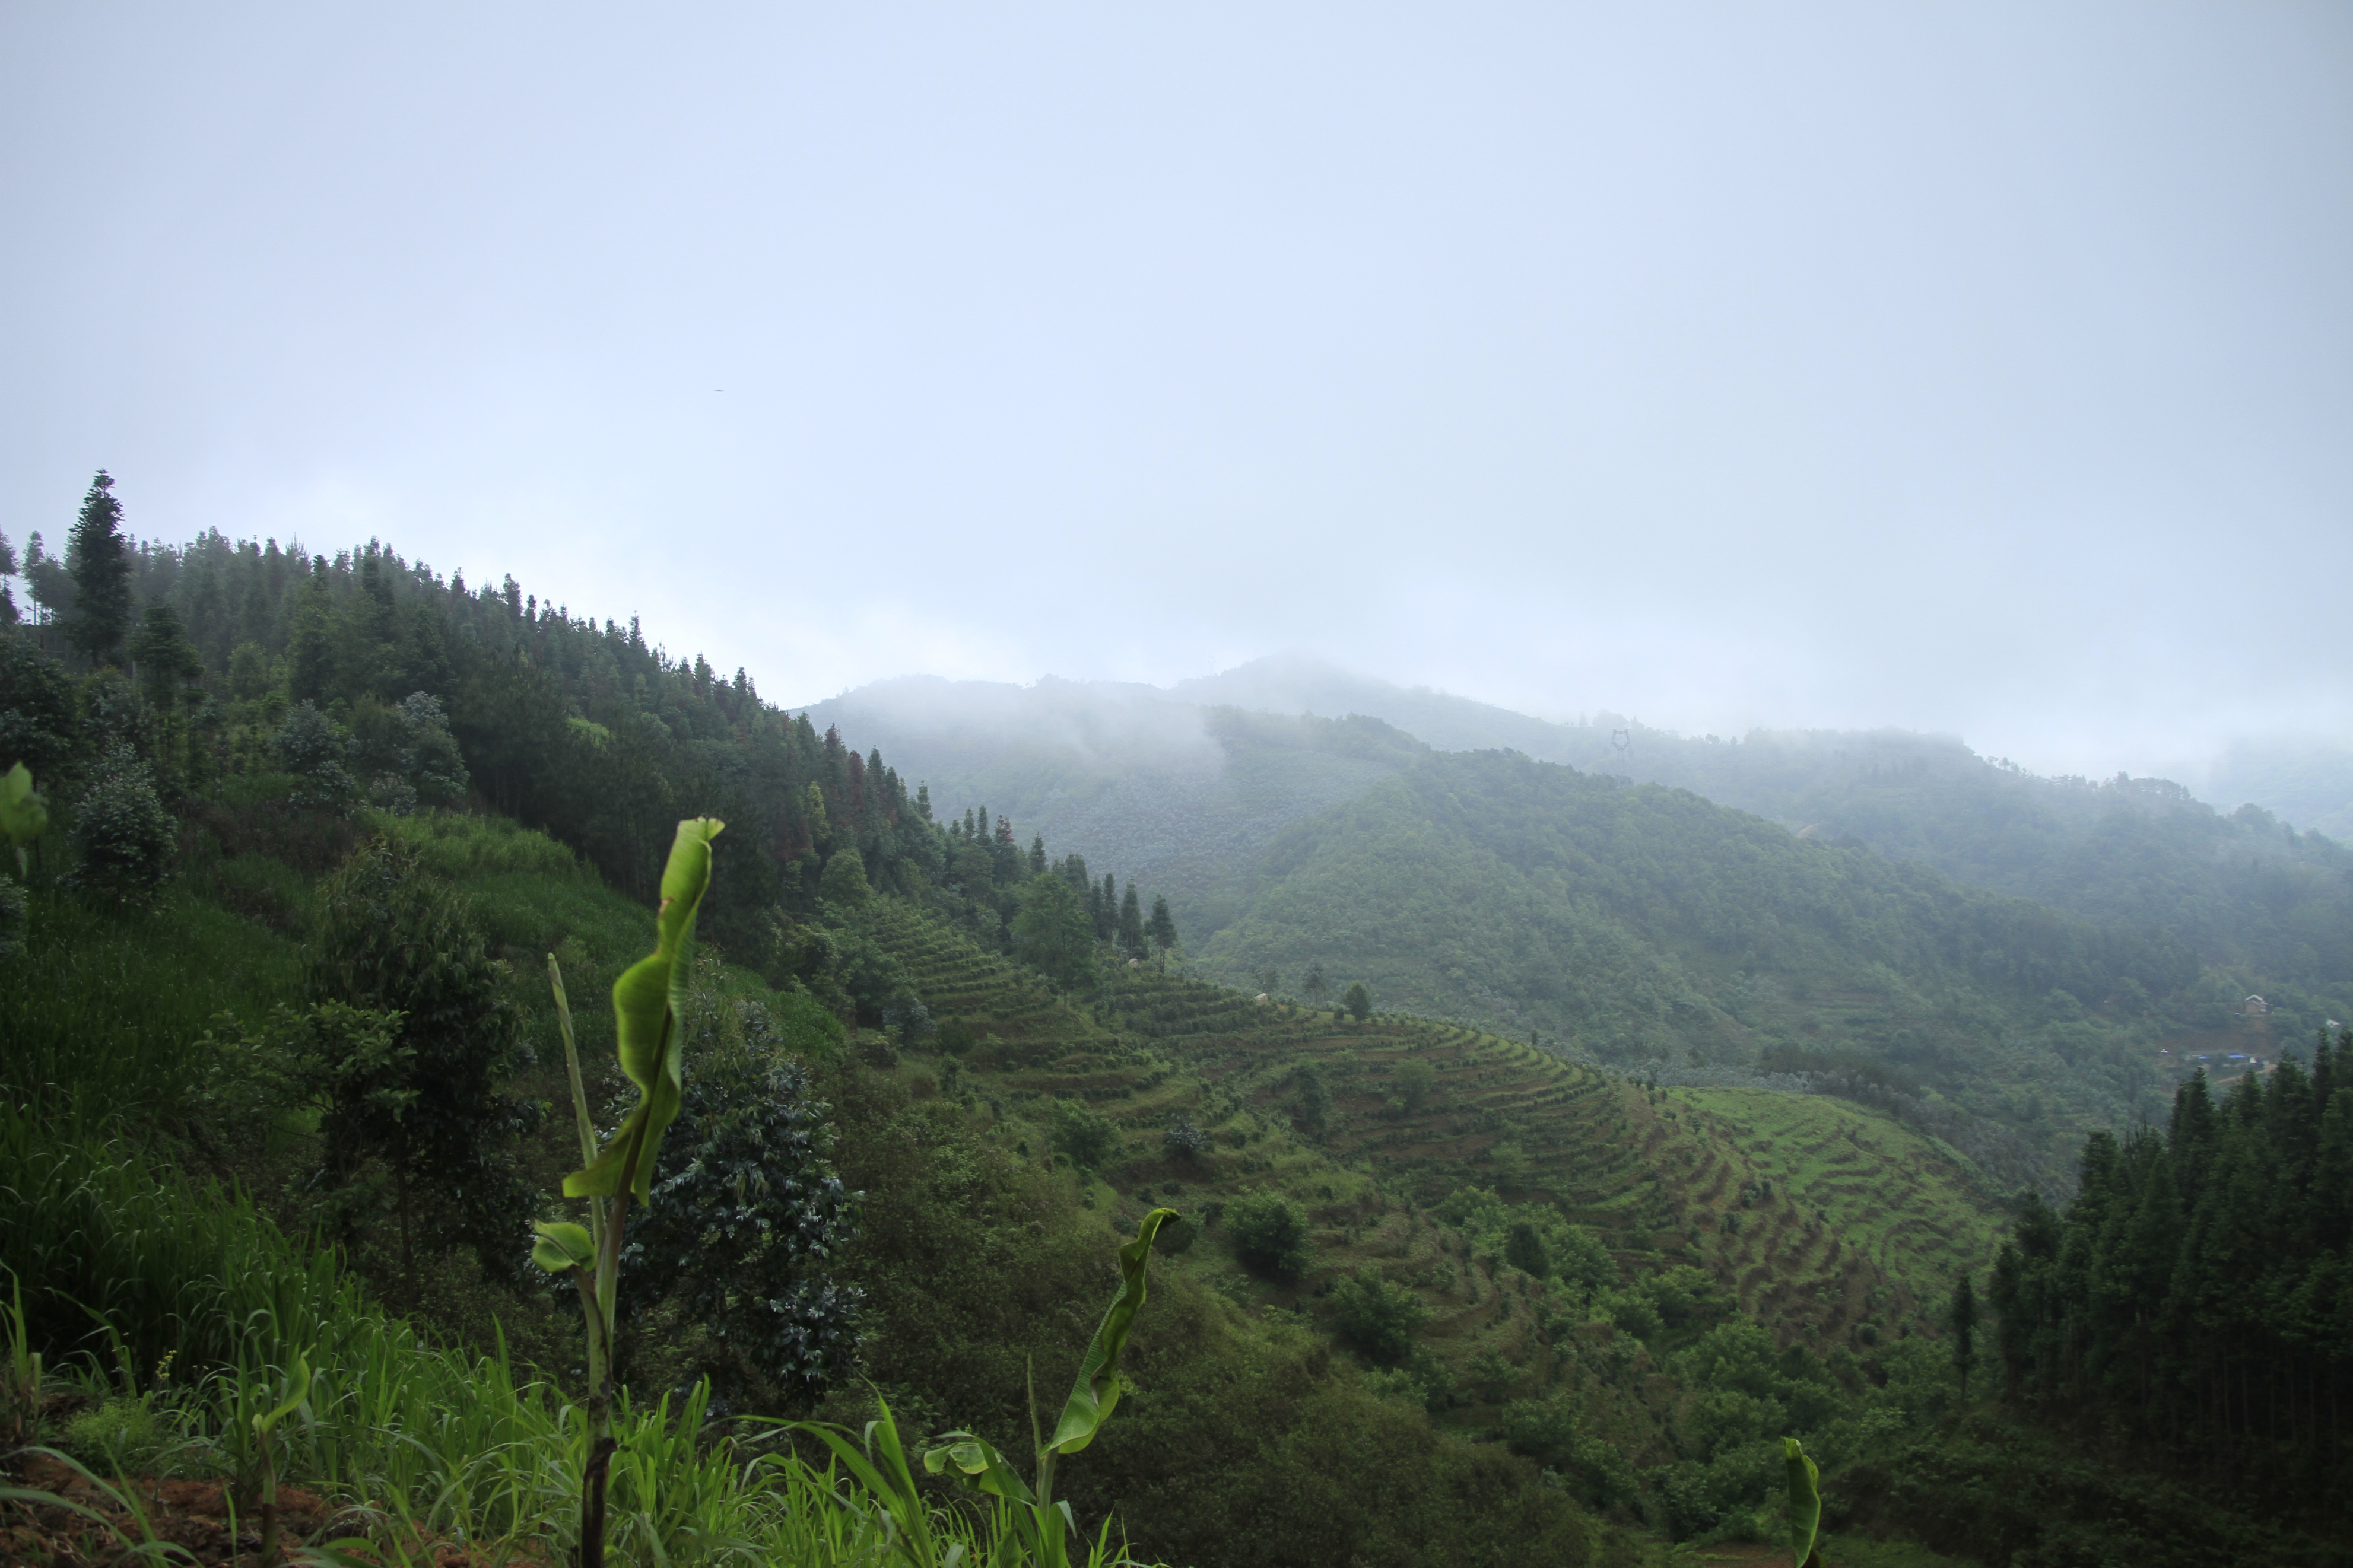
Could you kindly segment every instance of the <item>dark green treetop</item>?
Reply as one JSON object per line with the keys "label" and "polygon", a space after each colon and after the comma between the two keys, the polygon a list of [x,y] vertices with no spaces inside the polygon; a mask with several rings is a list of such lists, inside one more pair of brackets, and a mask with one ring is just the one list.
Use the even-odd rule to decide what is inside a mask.
{"label": "dark green treetop", "polygon": [[1177,934],[1166,896],[1155,895],[1145,930],[1155,946],[1163,952],[1177,945]]}
{"label": "dark green treetop", "polygon": [[130,625],[132,604],[131,569],[126,541],[121,530],[122,510],[120,500],[111,494],[112,478],[101,469],[95,477],[69,540],[68,565],[75,588],[73,611],[66,628],[67,638],[95,665],[120,650]]}

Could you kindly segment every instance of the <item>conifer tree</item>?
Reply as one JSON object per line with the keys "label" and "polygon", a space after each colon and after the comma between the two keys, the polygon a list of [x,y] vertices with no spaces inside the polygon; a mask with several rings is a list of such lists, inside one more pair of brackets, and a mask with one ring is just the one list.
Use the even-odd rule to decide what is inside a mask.
{"label": "conifer tree", "polygon": [[862,905],[871,895],[871,887],[860,853],[854,845],[846,843],[827,859],[819,883],[819,896],[830,901],[848,906]]}
{"label": "conifer tree", "polygon": [[205,667],[200,653],[187,637],[178,612],[166,603],[148,606],[137,635],[131,640],[130,652],[142,684],[147,688],[151,700],[168,710],[177,698],[181,682],[201,677]]}
{"label": "conifer tree", "polygon": [[1124,889],[1120,906],[1117,932],[1120,950],[1131,957],[1141,957],[1145,952],[1145,941],[1144,922],[1138,893],[1131,881]]}
{"label": "conifer tree", "polygon": [[69,538],[68,565],[74,585],[74,609],[65,632],[69,640],[95,665],[120,650],[131,621],[132,594],[127,543],[121,531],[122,510],[120,500],[111,494],[113,479],[102,469],[95,477]]}
{"label": "conifer tree", "polygon": [[289,692],[296,701],[325,701],[329,700],[330,662],[326,563],[324,557],[315,557],[313,574],[294,592],[288,633]]}
{"label": "conifer tree", "polygon": [[74,597],[73,580],[64,563],[46,551],[42,533],[35,530],[28,537],[22,571],[27,584],[28,592],[45,622],[59,621],[70,612]]}
{"label": "conifer tree", "polygon": [[1155,946],[1164,957],[1167,951],[1177,945],[1177,934],[1166,896],[1155,895],[1145,930]]}
{"label": "conifer tree", "polygon": [[1949,1310],[1948,1325],[1953,1337],[1953,1361],[1960,1381],[1963,1398],[1967,1397],[1969,1374],[1975,1363],[1974,1337],[1978,1315],[1973,1286],[1969,1274],[1964,1271],[1959,1278]]}

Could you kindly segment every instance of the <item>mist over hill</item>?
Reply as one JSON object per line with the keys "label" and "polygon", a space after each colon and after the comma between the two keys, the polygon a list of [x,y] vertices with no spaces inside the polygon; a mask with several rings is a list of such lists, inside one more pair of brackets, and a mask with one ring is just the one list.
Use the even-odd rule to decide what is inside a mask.
{"label": "mist over hill", "polygon": [[[2240,968],[2250,990],[2284,981],[2312,988],[2353,981],[2353,960],[2338,957],[2348,895],[2342,845],[2294,825],[2331,796],[2337,753],[2316,748],[2290,760],[2251,747],[2231,756],[2221,777],[2273,780],[2295,819],[2251,803],[2227,814],[2166,779],[2044,777],[1973,752],[1958,739],[1900,731],[1756,731],[1743,737],[1685,737],[1606,711],[1561,724],[1427,689],[1401,688],[1302,654],[1281,654],[1169,689],[1047,679],[1031,688],[918,678],[865,687],[807,709],[814,725],[838,724],[853,744],[880,743],[947,806],[987,805],[1096,861],[1108,861],[1169,894],[1188,941],[1198,945],[1235,918],[1266,876],[1255,862],[1285,826],[1360,795],[1429,750],[1507,750],[1586,772],[1687,789],[1808,837],[1856,843],[1930,867],[1961,882],[2032,900],[2094,921],[2179,932],[2204,963]],[[1386,728],[1377,743],[1365,727],[1330,728],[1351,716]]]}
{"label": "mist over hill", "polygon": [[2353,1012],[2353,851],[2250,805],[2226,816],[2168,780],[2044,778],[1957,741],[1890,730],[1683,737],[1607,712],[1560,724],[1432,690],[1405,689],[1291,654],[1164,689],[1050,680],[1028,688],[917,679],[869,687],[808,710],[859,747],[878,742],[950,813],[978,805],[1169,898],[1194,963],[1219,982],[1297,994],[1314,972],[1333,986],[1361,980],[1386,1009],[1463,1021],[1623,1065],[1653,1062],[1682,1071],[1838,1073],[1912,1104],[1988,1169],[2059,1182],[2077,1130],[2154,1114],[2186,1058],[2213,1049],[2266,1056]]}
{"label": "mist over hill", "polygon": [[918,677],[875,684],[806,710],[811,724],[883,748],[907,777],[924,783],[945,813],[981,807],[1011,818],[1024,841],[1036,835],[1167,894],[1188,930],[1204,934],[1238,914],[1248,894],[1251,868],[1283,827],[1356,797],[1426,751],[1419,741],[1377,720],[1282,715],[1181,701],[1156,688],[1047,679],[1030,687]]}

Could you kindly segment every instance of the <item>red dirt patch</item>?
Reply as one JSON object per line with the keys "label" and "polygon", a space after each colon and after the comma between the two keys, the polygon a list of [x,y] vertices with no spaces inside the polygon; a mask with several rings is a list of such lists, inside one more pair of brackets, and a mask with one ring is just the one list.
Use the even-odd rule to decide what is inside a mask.
{"label": "red dirt patch", "polygon": [[[91,1510],[111,1521],[134,1544],[149,1534],[179,1549],[167,1561],[194,1562],[208,1568],[261,1568],[259,1508],[237,1510],[232,1534],[230,1498],[223,1482],[145,1477],[112,1480],[110,1491],[58,1460],[37,1454],[25,1456],[21,1473],[10,1479]],[[114,1533],[87,1517],[54,1505],[12,1502],[0,1506],[0,1562],[54,1564],[58,1568],[81,1568],[120,1561],[122,1550]],[[303,1489],[282,1485],[279,1491],[280,1561],[298,1546],[360,1533],[360,1521],[347,1510]],[[407,1560],[438,1568],[479,1568],[518,1560],[512,1549],[493,1555],[447,1542],[412,1544]],[[144,1517],[147,1530],[121,1504],[126,1496]]]}

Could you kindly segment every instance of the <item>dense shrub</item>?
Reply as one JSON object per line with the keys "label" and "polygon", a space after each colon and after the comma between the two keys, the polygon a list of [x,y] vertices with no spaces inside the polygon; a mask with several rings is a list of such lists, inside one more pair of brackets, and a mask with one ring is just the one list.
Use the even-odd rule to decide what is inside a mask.
{"label": "dense shrub", "polygon": [[41,654],[27,637],[0,631],[0,772],[22,761],[38,780],[48,781],[59,773],[74,752],[79,728],[72,679],[60,663]]}
{"label": "dense shrub", "polygon": [[439,700],[428,693],[417,690],[397,704],[385,705],[365,698],[354,705],[349,752],[355,774],[367,781],[371,801],[405,816],[417,807],[452,804],[465,795],[470,781]]}
{"label": "dense shrub", "polygon": [[337,809],[346,806],[357,796],[358,785],[347,764],[351,759],[350,739],[338,724],[306,700],[290,710],[271,741],[272,752],[280,769],[301,781],[291,798],[296,805]]}
{"label": "dense shrub", "polygon": [[1308,1216],[1298,1202],[1278,1194],[1262,1192],[1246,1194],[1227,1205],[1223,1217],[1238,1255],[1248,1267],[1280,1279],[1295,1279],[1309,1268],[1312,1253]]}
{"label": "dense shrub", "polygon": [[364,845],[321,886],[310,988],[314,998],[402,1015],[396,1043],[410,1053],[393,1068],[409,1099],[395,1115],[385,1095],[372,1092],[341,1107],[321,1124],[337,1179],[357,1181],[368,1162],[382,1161],[391,1179],[405,1273],[413,1274],[416,1249],[468,1244],[492,1275],[505,1275],[521,1260],[535,1202],[514,1170],[511,1143],[538,1122],[539,1110],[505,1093],[506,1079],[530,1058],[519,1041],[515,1008],[503,994],[505,964],[492,957],[462,893],[423,869],[410,852],[382,837]]}
{"label": "dense shrub", "polygon": [[125,901],[150,898],[169,874],[179,825],[164,807],[149,770],[127,746],[118,745],[110,752],[78,805],[69,837],[79,859],[72,880]]}
{"label": "dense shrub", "polygon": [[1208,1134],[1181,1114],[1173,1114],[1164,1135],[1164,1147],[1181,1157],[1190,1159],[1208,1150],[1212,1142]]}
{"label": "dense shrub", "polygon": [[1367,1264],[1354,1276],[1341,1279],[1335,1289],[1335,1321],[1339,1332],[1365,1356],[1377,1364],[1395,1365],[1412,1353],[1414,1334],[1428,1318],[1428,1308],[1415,1293],[1389,1284],[1376,1266]]}
{"label": "dense shrub", "polygon": [[1065,1099],[1053,1102],[1051,1136],[1056,1152],[1068,1157],[1071,1163],[1082,1169],[1094,1169],[1115,1152],[1119,1145],[1119,1130],[1107,1119],[1080,1100]]}
{"label": "dense shrub", "polygon": [[705,957],[691,995],[686,1051],[693,1065],[685,1081],[679,1120],[660,1147],[650,1206],[633,1217],[624,1267],[625,1308],[640,1316],[660,1300],[674,1304],[695,1331],[698,1366],[724,1399],[767,1407],[812,1394],[853,1370],[862,1290],[835,1282],[835,1261],[854,1236],[855,1200],[829,1163],[834,1130],[796,1053],[829,1044],[805,1018],[784,1021],[756,1000],[724,995],[723,967]]}

